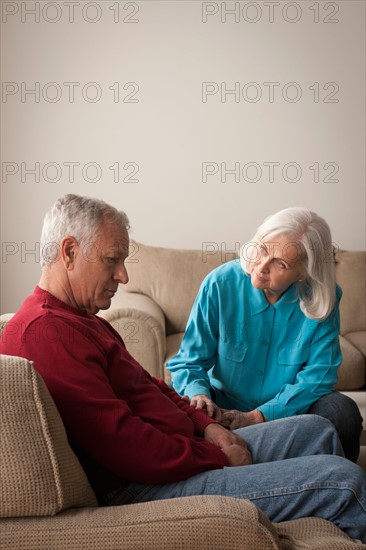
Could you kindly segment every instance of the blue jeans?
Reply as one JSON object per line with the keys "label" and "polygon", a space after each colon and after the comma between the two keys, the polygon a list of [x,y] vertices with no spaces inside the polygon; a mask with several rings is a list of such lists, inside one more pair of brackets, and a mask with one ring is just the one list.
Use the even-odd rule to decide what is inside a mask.
{"label": "blue jeans", "polygon": [[343,452],[337,433],[331,422],[317,415],[301,415],[239,429],[235,432],[244,438],[252,452],[253,464],[248,466],[232,467],[204,472],[183,481],[158,485],[145,485],[133,483],[115,490],[108,494],[101,503],[105,505],[115,505],[150,501],[196,495],[222,495],[250,500],[260,508],[271,520],[276,522],[308,516],[316,516],[332,521],[350,536],[366,543],[366,473],[359,467],[343,457]]}
{"label": "blue jeans", "polygon": [[319,415],[331,421],[335,427],[341,441],[344,452],[346,458],[356,463],[359,455],[360,447],[360,438],[362,430],[362,420],[357,404],[350,398],[338,392],[334,392],[322,397],[310,407],[308,413]]}

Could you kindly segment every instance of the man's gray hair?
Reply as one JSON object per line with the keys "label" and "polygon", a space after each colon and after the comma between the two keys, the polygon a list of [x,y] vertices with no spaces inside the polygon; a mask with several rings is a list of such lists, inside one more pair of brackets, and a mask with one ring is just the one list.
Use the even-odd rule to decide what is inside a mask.
{"label": "man's gray hair", "polygon": [[[245,244],[241,249],[240,254],[241,265],[246,273],[250,274],[250,264],[258,257],[259,243],[268,241],[281,234],[286,235],[292,239],[292,251],[297,248],[298,254],[297,258],[302,260],[304,271],[307,277],[305,281],[296,283],[302,311],[308,318],[320,321],[326,319],[334,308],[336,296],[335,260],[330,228],[326,221],[314,212],[302,207],[292,207],[280,211],[265,219],[250,242]],[[287,251],[282,251],[285,255]]]}
{"label": "man's gray hair", "polygon": [[73,194],[67,194],[59,199],[54,203],[46,214],[44,219],[40,242],[41,252],[41,267],[49,266],[57,257],[59,253],[62,240],[67,236],[72,236],[82,245],[91,241],[95,238],[97,232],[103,222],[113,223],[121,228],[128,230],[130,227],[128,217],[123,211],[119,211],[115,208],[102,200]]}

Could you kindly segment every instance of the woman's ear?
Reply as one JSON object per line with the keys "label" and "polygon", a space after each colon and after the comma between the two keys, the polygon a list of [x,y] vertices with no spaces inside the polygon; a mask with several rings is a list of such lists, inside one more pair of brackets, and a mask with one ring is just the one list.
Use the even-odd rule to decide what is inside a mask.
{"label": "woman's ear", "polygon": [[61,246],[60,255],[64,265],[67,270],[71,270],[73,269],[78,250],[78,244],[74,237],[66,237],[61,241]]}

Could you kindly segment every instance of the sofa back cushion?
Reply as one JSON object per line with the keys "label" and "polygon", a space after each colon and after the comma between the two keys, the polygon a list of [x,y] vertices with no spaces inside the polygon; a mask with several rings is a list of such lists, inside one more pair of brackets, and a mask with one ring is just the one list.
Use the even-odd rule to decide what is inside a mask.
{"label": "sofa back cushion", "polygon": [[[128,292],[134,292],[141,293],[150,297],[160,306],[166,317],[166,331],[168,335],[180,332],[184,332],[189,314],[200,285],[202,281],[208,273],[223,263],[239,257],[235,252],[227,252],[214,243],[206,243],[203,250],[183,250],[142,245],[141,243],[132,242],[132,252],[127,261],[127,268],[130,279],[128,284],[123,287]],[[341,333],[346,334],[350,332],[365,330],[366,307],[365,290],[365,282],[366,252],[361,252],[338,250],[336,254],[336,276],[337,282],[342,288],[344,297],[341,302]]]}
{"label": "sofa back cushion", "polygon": [[366,331],[365,323],[366,319],[366,252],[362,251],[350,251],[340,250],[336,252],[336,274],[337,282],[341,287],[343,291],[343,295],[340,306],[341,324],[341,334],[346,335],[351,332]]}
{"label": "sofa back cushion", "polygon": [[150,297],[160,306],[166,317],[166,329],[167,335],[179,332],[184,332],[189,314],[201,283],[208,273],[223,263],[238,257],[234,252],[221,251],[217,245],[206,243],[205,250],[185,250],[148,246],[133,241],[131,255],[127,260],[126,265],[130,280],[123,288],[129,292],[141,293]]}
{"label": "sofa back cushion", "polygon": [[35,370],[31,362],[23,358],[0,355],[0,484],[2,496],[0,502],[0,517],[49,516],[71,507],[97,506],[97,501],[84,472],[69,445],[64,427],[56,407],[42,379]]}

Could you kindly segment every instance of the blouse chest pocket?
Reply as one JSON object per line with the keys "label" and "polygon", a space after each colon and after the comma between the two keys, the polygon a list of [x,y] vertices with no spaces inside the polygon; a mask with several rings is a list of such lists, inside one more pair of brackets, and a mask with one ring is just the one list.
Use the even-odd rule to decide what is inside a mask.
{"label": "blouse chest pocket", "polygon": [[228,342],[225,342],[219,339],[218,344],[218,354],[222,357],[228,360],[233,361],[237,363],[241,363],[243,362],[248,349],[247,346],[237,346]]}
{"label": "blouse chest pocket", "polygon": [[246,345],[242,346],[223,341],[219,339],[217,353],[217,360],[213,369],[214,385],[216,387],[231,395],[242,388],[242,380],[246,369],[245,364],[248,347]]}
{"label": "blouse chest pocket", "polygon": [[310,356],[310,346],[295,347],[293,346],[285,346],[279,349],[278,356],[278,360],[279,364],[286,365],[304,365],[308,360]]}

